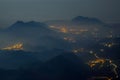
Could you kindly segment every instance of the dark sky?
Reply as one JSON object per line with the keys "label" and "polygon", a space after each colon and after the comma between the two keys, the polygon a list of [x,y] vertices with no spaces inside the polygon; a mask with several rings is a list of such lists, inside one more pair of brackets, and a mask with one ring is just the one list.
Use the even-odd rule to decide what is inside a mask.
{"label": "dark sky", "polygon": [[4,27],[9,25],[18,20],[29,21],[33,20],[38,21],[53,20],[59,19],[63,19],[67,20],[68,19],[72,19],[73,17],[80,16],[96,17],[106,22],[120,22],[120,0],[0,0],[0,27]]}

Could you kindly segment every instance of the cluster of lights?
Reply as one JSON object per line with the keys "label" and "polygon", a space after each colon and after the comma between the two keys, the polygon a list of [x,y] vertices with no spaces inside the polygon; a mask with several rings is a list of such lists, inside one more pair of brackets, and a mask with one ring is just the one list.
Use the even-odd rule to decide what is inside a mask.
{"label": "cluster of lights", "polygon": [[116,44],[113,43],[108,43],[104,44],[105,47],[109,47],[110,48]]}
{"label": "cluster of lights", "polygon": [[1,49],[4,50],[23,50],[23,43],[19,43],[15,44],[11,46],[3,48]]}
{"label": "cluster of lights", "polygon": [[[118,78],[118,74],[116,68],[117,70],[117,65],[113,63],[113,61],[109,59],[100,58],[96,53],[93,52],[95,51],[90,50],[92,51],[86,50],[83,48],[79,48],[81,49],[73,49],[72,52],[76,54],[77,53],[86,52],[84,51],[88,52],[89,52],[89,53],[94,55],[96,59],[92,60],[90,60],[87,64],[93,69],[96,67],[100,68],[99,69],[104,67],[107,62],[109,66],[112,66],[111,72],[112,70],[116,76],[116,78]],[[80,28],[82,29],[78,28],[80,29],[76,29],[70,28],[70,29],[65,26],[58,27],[52,26],[50,27],[58,31],[63,33],[76,34],[76,35],[79,34],[90,31],[87,29]],[[99,76],[97,77],[93,77],[93,80],[100,79],[108,80],[112,80],[114,78],[112,77],[103,76]],[[96,28],[95,27],[91,33],[92,36],[93,34],[93,37],[98,39],[98,32],[100,30]],[[103,46],[106,47],[110,48],[114,46],[115,45],[117,44],[112,42],[110,43],[102,43]],[[70,42],[75,42],[77,41],[73,38],[69,37],[64,37],[63,39]],[[111,34],[105,37],[109,38],[113,38],[112,31]],[[100,52],[104,52],[104,49],[100,48],[102,49],[99,49]],[[83,35],[81,36],[86,36],[84,35]],[[99,67],[98,65],[99,63]]]}
{"label": "cluster of lights", "polygon": [[70,28],[70,29],[65,26],[55,27],[57,26],[51,26],[49,27],[60,32],[65,33],[78,34],[82,34],[80,33],[86,32],[89,30],[87,29],[76,29]]}
{"label": "cluster of lights", "polygon": [[68,33],[68,32],[67,28],[64,27],[60,29],[60,32],[64,33]]}
{"label": "cluster of lights", "polygon": [[102,46],[110,48],[114,46],[120,45],[119,43],[112,42],[108,42],[106,43],[100,43],[100,45],[104,45]]}
{"label": "cluster of lights", "polygon": [[[96,67],[98,63],[99,65],[99,69],[103,67],[104,67],[105,62],[106,63],[109,63],[109,67],[110,66],[114,67],[111,69],[112,73],[113,71],[116,76],[115,79],[119,78],[118,77],[117,68],[118,66],[114,63],[113,62],[111,59],[107,59],[101,58],[98,56],[97,55],[97,54],[92,51],[89,51],[91,52],[89,53],[94,55],[96,59],[92,60],[91,60],[87,63],[90,67],[94,69],[94,67]],[[105,78],[108,80],[112,80],[113,78],[103,77]],[[96,77],[96,79],[104,78],[100,76],[101,77]]]}
{"label": "cluster of lights", "polygon": [[[92,31],[86,28],[81,28],[81,27],[74,29],[76,28],[68,28],[68,26],[64,25],[62,26],[50,26],[50,28],[60,32],[65,33],[76,34],[80,34],[86,32],[91,31],[91,33],[95,38],[100,37],[98,35],[99,29],[97,28],[93,28],[93,30]],[[113,32],[112,31],[108,32],[111,34],[105,36],[108,38],[113,38]]]}
{"label": "cluster of lights", "polygon": [[105,62],[105,59],[96,59],[94,60],[90,61],[89,60],[88,65],[92,68],[96,66],[96,64],[100,64],[100,67],[102,67]]}

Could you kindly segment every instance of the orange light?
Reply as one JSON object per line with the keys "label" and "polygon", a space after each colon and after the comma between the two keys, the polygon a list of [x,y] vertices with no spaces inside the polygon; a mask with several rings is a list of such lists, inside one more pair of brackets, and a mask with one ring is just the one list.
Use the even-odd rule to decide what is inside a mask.
{"label": "orange light", "polygon": [[4,50],[23,50],[23,43],[19,43],[15,44],[11,46],[3,48],[1,49]]}

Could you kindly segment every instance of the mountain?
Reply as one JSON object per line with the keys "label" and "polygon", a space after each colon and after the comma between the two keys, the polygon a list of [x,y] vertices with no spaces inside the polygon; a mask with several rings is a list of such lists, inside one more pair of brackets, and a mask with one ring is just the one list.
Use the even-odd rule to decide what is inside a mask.
{"label": "mountain", "polygon": [[9,51],[3,50],[5,51],[0,51],[0,68],[7,69],[17,69],[21,67],[21,68],[26,66],[37,61],[38,61],[38,58],[37,60],[36,55],[33,55],[38,53],[35,53],[33,54],[32,52],[18,51]]}
{"label": "mountain", "polygon": [[85,17],[83,16],[78,16],[74,18],[73,17],[72,21],[77,23],[88,24],[104,24],[102,21],[96,18]]}
{"label": "mountain", "polygon": [[[15,70],[9,69],[0,69],[0,80],[11,80],[9,79],[14,80],[94,80],[91,78],[94,78],[98,76],[98,79],[94,79],[97,80],[104,80],[102,79],[99,78],[103,78],[108,78],[103,76],[108,75],[106,76],[111,75],[113,76],[113,73],[108,73],[110,71],[109,66],[107,67],[103,67],[102,71],[100,70],[97,71],[96,69],[92,69],[80,58],[73,53],[66,52],[63,54],[59,54],[61,55],[56,56],[45,62],[37,61],[33,63],[32,63],[25,68],[13,69]],[[20,58],[17,57],[15,62],[17,61],[17,62],[20,60],[17,60],[18,59],[22,58],[20,57],[21,53],[23,53],[25,57],[26,57],[24,52],[19,52],[18,51],[16,55],[19,55]],[[115,80],[119,80],[119,78],[117,79],[112,79]],[[109,74],[107,74],[103,73],[106,72]],[[98,74],[102,73],[101,76]],[[23,61],[25,60],[23,56]],[[7,53],[10,54],[12,53]],[[28,57],[27,59],[29,60]],[[103,79],[105,80],[107,79]],[[9,59],[10,61],[10,58]]]}
{"label": "mountain", "polygon": [[[0,69],[0,74],[2,74],[2,77],[0,77],[0,80],[9,80],[5,77],[8,77],[13,80],[87,80],[90,75],[91,75],[89,71],[90,71],[89,67],[87,67],[87,63],[86,65],[82,60],[72,53],[64,53],[66,54],[61,54],[57,56],[46,62],[44,62],[41,66],[41,62],[39,63],[38,61],[37,63],[30,66],[26,69],[9,70]],[[34,66],[35,65],[37,66]],[[31,67],[32,66],[34,67]],[[9,74],[10,73],[12,74]]]}
{"label": "mountain", "polygon": [[89,74],[90,70],[89,67],[78,57],[74,54],[72,53],[67,53],[57,56],[45,63],[45,67],[43,68],[42,69],[43,73],[45,70],[45,76],[46,74],[47,78],[50,78],[47,80],[86,80],[88,76],[89,78],[90,74],[90,72]]}
{"label": "mountain", "polygon": [[41,52],[34,52],[19,50],[0,50],[0,69],[13,69],[26,68],[30,68],[30,65],[34,65],[32,64],[36,65],[38,61],[41,65],[43,61],[44,62],[48,61],[57,56],[62,54],[66,53],[65,51],[57,49],[52,49],[54,50],[49,51],[51,50],[45,50],[44,52],[44,50]]}
{"label": "mountain", "polygon": [[32,35],[30,36],[35,36],[36,35],[37,37],[38,34],[42,34],[43,32],[47,34],[50,34],[54,32],[52,31],[51,31],[45,23],[43,23],[32,21],[28,22],[18,21],[16,22],[9,27],[4,31],[9,32],[11,32],[9,33],[15,34],[19,36],[23,35],[21,36],[25,35],[23,36],[27,35],[26,36]]}
{"label": "mountain", "polygon": [[18,21],[16,22],[9,27],[8,29],[16,29],[29,28],[37,28],[38,27],[42,29],[42,28],[45,29],[46,28],[47,30],[47,25],[44,23],[43,23],[32,21],[28,22]]}
{"label": "mountain", "polygon": [[[30,51],[28,50],[33,51],[39,51],[44,50],[57,48],[60,49],[64,49],[63,45],[66,44],[60,35],[56,32],[52,30],[44,23],[43,23],[32,21],[28,22],[18,21],[17,22],[10,26],[9,28],[2,30],[2,32],[0,32],[1,33],[0,36],[1,37],[0,42],[3,43],[1,47],[0,45],[0,48],[5,47],[5,45],[9,45],[14,44],[20,42],[22,42],[24,45],[24,49]],[[59,40],[59,44],[58,42]]]}
{"label": "mountain", "polygon": [[96,18],[87,17],[81,16],[77,16],[72,19],[70,20],[50,20],[45,22],[46,24],[51,25],[58,25],[56,26],[65,25],[69,25],[70,26],[75,25],[76,27],[76,23],[78,25],[98,25],[103,26],[107,26],[109,25],[100,20]]}

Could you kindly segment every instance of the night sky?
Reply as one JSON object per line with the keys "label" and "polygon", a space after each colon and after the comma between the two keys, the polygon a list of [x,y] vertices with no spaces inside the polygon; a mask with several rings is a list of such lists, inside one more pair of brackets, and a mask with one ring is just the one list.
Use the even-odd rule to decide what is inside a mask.
{"label": "night sky", "polygon": [[120,0],[0,0],[0,27],[5,27],[10,25],[16,21],[18,20],[27,21],[32,21],[30,20],[38,21],[55,20],[69,20],[73,18],[73,17],[80,16],[95,17],[100,19],[104,21],[104,22],[111,23],[115,22],[119,23],[120,21],[120,5]]}

